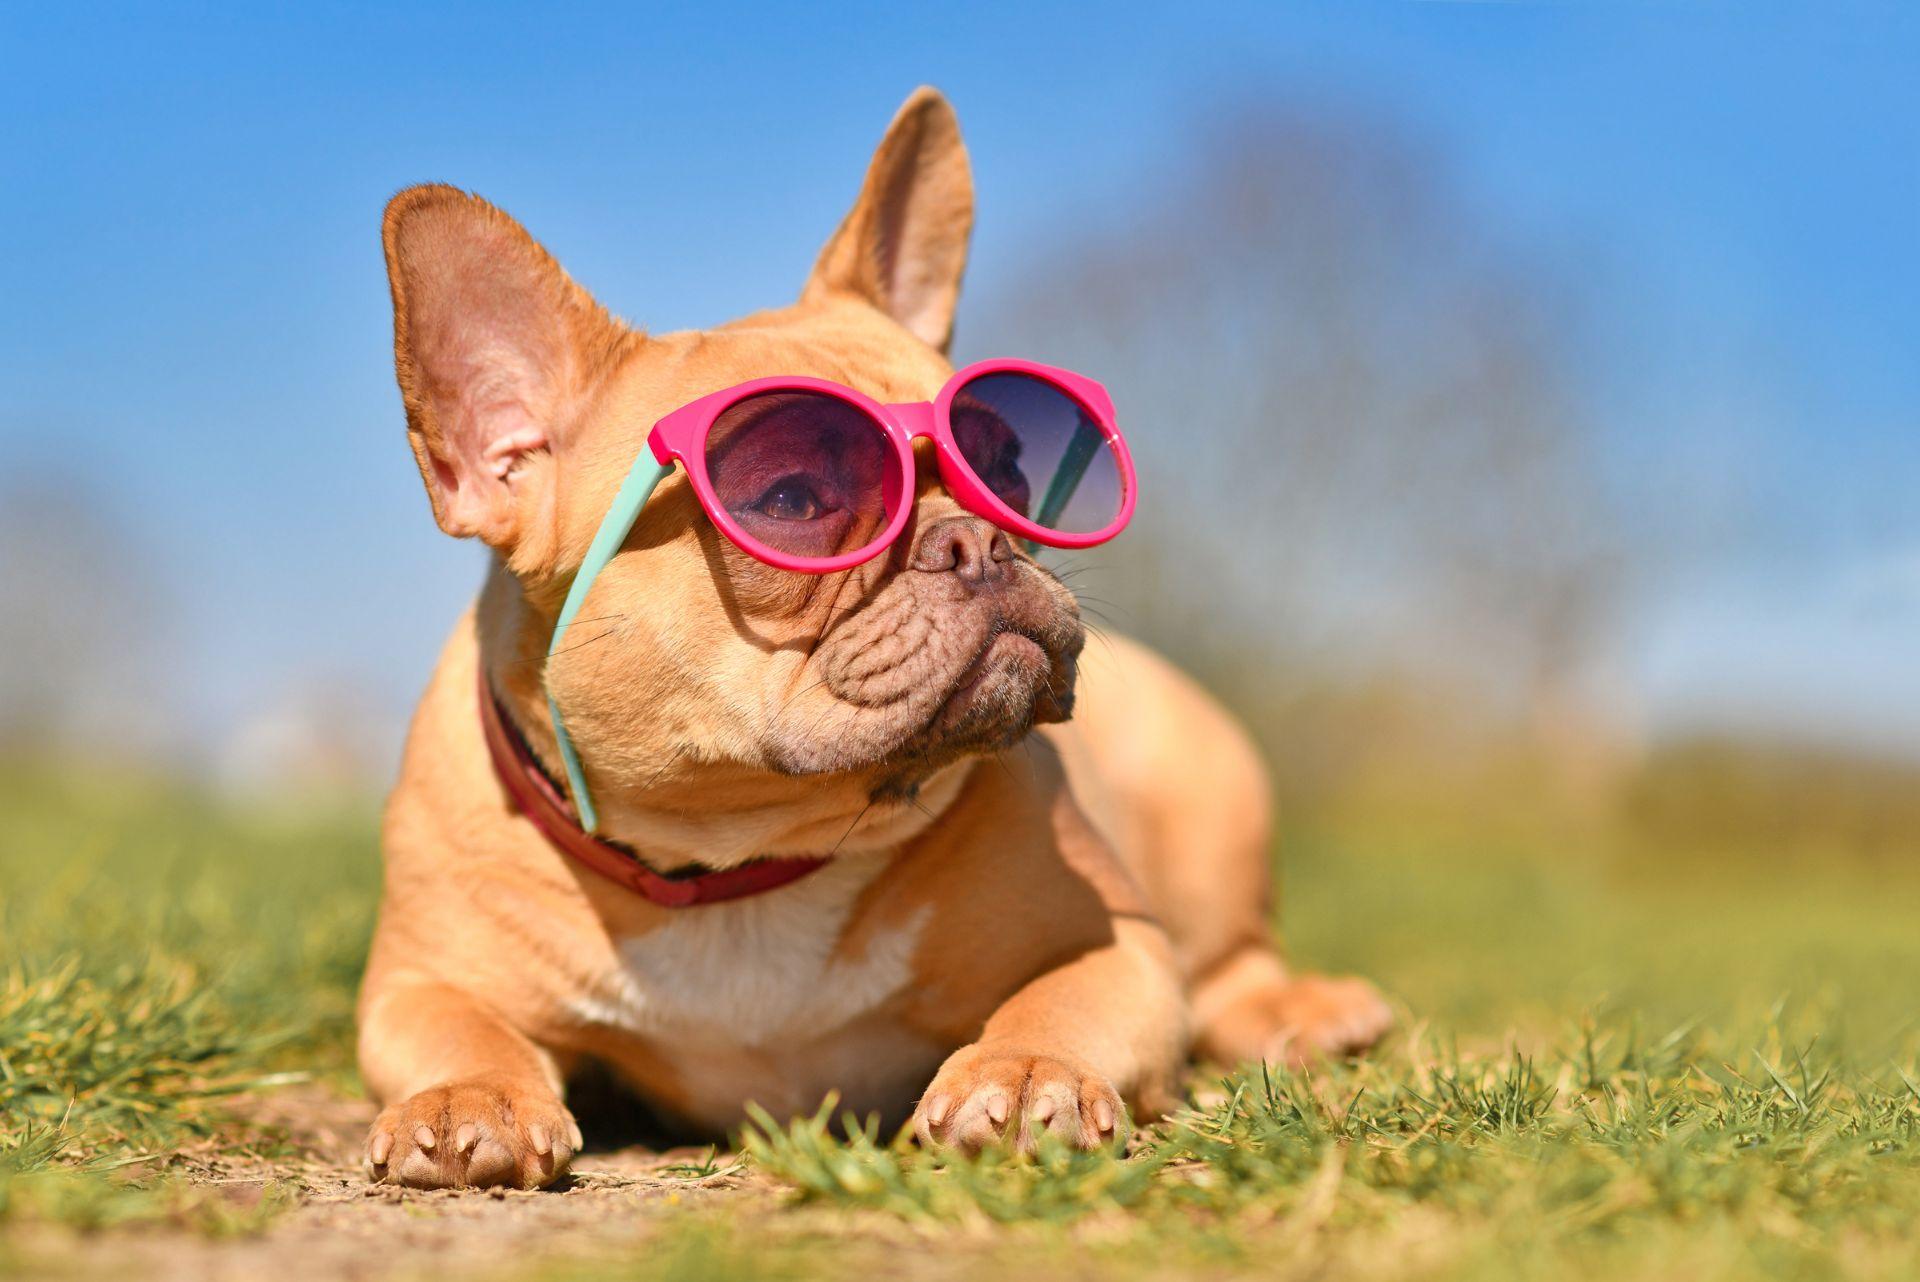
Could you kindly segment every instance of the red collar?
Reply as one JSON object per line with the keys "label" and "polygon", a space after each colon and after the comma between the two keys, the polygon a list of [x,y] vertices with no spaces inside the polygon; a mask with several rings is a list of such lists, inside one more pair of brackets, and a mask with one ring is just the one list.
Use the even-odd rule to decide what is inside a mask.
{"label": "red collar", "polygon": [[593,871],[658,905],[677,908],[744,898],[780,887],[815,871],[828,861],[824,858],[763,858],[737,867],[669,877],[647,867],[629,851],[590,833],[580,827],[571,803],[533,757],[520,734],[509,725],[482,670],[479,681],[480,714],[489,753],[495,771],[514,804],[557,849]]}

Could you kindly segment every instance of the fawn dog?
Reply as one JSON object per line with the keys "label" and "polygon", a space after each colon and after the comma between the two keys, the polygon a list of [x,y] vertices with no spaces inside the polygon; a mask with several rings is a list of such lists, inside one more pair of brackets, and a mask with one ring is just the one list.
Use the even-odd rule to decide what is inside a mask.
{"label": "fawn dog", "polygon": [[[385,891],[359,1009],[359,1064],[383,1109],[365,1142],[371,1178],[416,1187],[547,1184],[564,1173],[583,1139],[563,1097],[573,1067],[597,1060],[660,1113],[711,1132],[733,1126],[749,1101],[789,1115],[837,1091],[847,1107],[911,1124],[929,1145],[1108,1144],[1172,1102],[1187,1058],[1292,1060],[1364,1049],[1388,1028],[1390,1010],[1365,981],[1290,974],[1269,932],[1269,801],[1263,768],[1245,734],[1209,696],[1158,656],[1121,639],[1086,654],[1075,597],[1016,540],[954,501],[924,441],[914,445],[904,533],[881,556],[830,574],[791,574],[747,555],[705,516],[686,473],[668,473],[593,584],[579,618],[547,655],[564,596],[655,421],[713,390],[772,375],[834,379],[882,403],[925,402],[953,373],[946,355],[973,214],[972,179],[953,110],[925,88],[906,101],[881,142],[854,207],[825,246],[796,303],[705,331],[647,335],[612,318],[506,213],[450,186],[414,186],[392,199],[382,228],[394,306],[396,366],[412,446],[439,526],[494,553],[477,602],[455,627],[415,716],[384,822]],[[599,812],[590,836],[570,807],[553,699]]]}

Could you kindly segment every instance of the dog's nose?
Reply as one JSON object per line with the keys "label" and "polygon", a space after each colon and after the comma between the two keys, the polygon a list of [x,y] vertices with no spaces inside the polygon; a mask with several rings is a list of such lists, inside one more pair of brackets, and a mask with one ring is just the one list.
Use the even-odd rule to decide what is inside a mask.
{"label": "dog's nose", "polygon": [[916,541],[910,564],[913,569],[933,573],[952,573],[971,585],[989,585],[1011,577],[1015,551],[1006,534],[980,518],[955,516],[937,520],[921,531]]}

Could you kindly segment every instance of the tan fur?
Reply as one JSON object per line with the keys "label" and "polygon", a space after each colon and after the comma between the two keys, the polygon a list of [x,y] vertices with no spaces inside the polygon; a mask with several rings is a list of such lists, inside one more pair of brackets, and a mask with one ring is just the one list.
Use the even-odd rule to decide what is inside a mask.
{"label": "tan fur", "polygon": [[[1354,1050],[1381,1034],[1387,1011],[1365,984],[1289,979],[1267,934],[1269,810],[1262,767],[1232,718],[1167,663],[1125,640],[1084,652],[1072,594],[947,496],[924,458],[912,526],[893,552],[846,574],[812,577],[771,571],[719,537],[678,475],[660,487],[552,661],[541,661],[570,576],[653,421],[700,394],[774,372],[834,378],[887,402],[930,398],[952,370],[944,356],[972,213],[972,183],[950,107],[927,89],[908,99],[798,304],[706,332],[644,336],[619,327],[505,214],[450,187],[411,188],[390,205],[384,231],[396,308],[396,362],[419,466],[443,528],[487,540],[497,557],[475,608],[456,625],[414,721],[385,821],[386,887],[360,1008],[362,1074],[385,1108],[368,1137],[374,1177],[419,1186],[551,1182],[582,1141],[562,1102],[566,1074],[586,1057],[604,1062],[659,1108],[711,1131],[734,1125],[749,1101],[792,1113],[836,1090],[850,1108],[912,1122],[927,1142],[1031,1144],[1043,1130],[1092,1146],[1167,1105],[1191,1049],[1229,1059]],[[489,765],[474,701],[482,669],[539,760],[557,761],[544,700],[557,697],[586,764],[603,827],[659,868],[727,867],[764,855],[831,853],[821,873],[747,901],[662,909],[570,862],[512,809]],[[989,556],[981,583],[944,569],[945,538]]]}

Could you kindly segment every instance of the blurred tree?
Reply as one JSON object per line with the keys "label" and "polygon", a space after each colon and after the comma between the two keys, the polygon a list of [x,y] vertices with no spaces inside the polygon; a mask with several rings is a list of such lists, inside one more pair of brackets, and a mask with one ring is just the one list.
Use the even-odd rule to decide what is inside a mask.
{"label": "blurred tree", "polygon": [[152,663],[160,650],[158,598],[139,542],[129,537],[102,496],[77,478],[36,475],[11,482],[0,494],[0,674],[0,749],[11,751],[138,751],[151,748],[164,731],[165,715]]}
{"label": "blurred tree", "polygon": [[1575,379],[1579,309],[1541,268],[1488,234],[1409,143],[1368,123],[1268,109],[1224,119],[1205,132],[1188,164],[1143,178],[1123,201],[1088,215],[987,308],[994,352],[1014,351],[1091,372],[1112,387],[1144,478],[1137,525],[1117,549],[1061,559],[1096,617],[1166,648],[1222,688],[1276,750],[1289,792],[1310,794],[1412,745],[1415,758],[1457,754],[1461,734],[1511,743],[1514,730],[1565,779],[1589,785],[1607,773],[1617,739],[1594,686],[1624,562]]}

